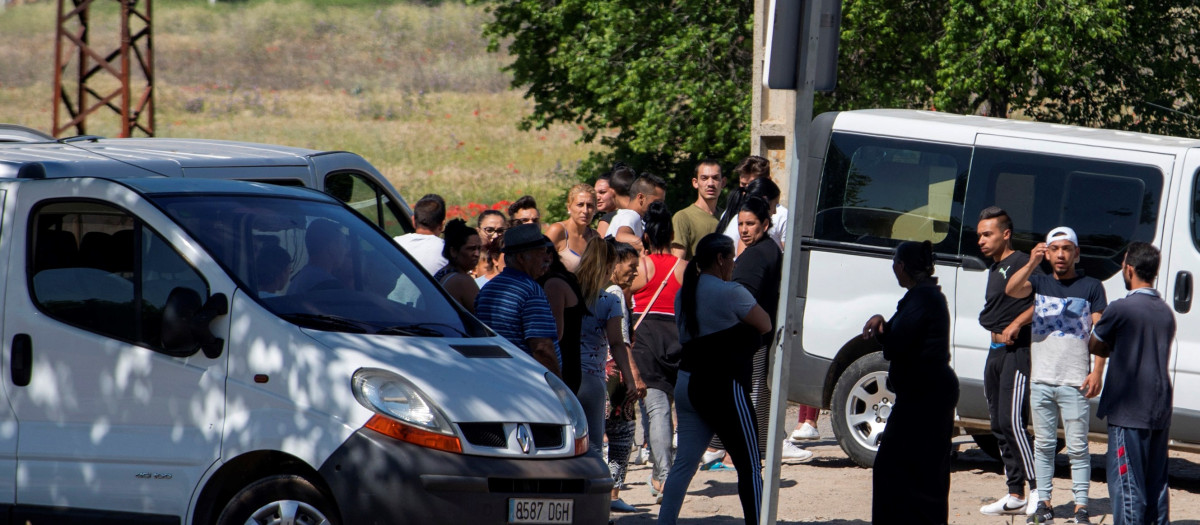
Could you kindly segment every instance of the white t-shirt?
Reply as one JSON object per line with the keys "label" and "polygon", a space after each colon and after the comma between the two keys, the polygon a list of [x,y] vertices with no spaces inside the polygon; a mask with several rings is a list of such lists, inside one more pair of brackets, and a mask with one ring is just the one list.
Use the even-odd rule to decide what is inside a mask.
{"label": "white t-shirt", "polygon": [[395,237],[395,241],[411,255],[432,275],[445,266],[448,262],[442,255],[444,241],[439,236],[415,233],[410,233]]}
{"label": "white t-shirt", "polygon": [[619,209],[616,213],[610,223],[606,233],[606,237],[614,237],[619,230],[619,228],[623,226],[631,228],[635,236],[640,239],[643,235],[644,227],[641,216],[635,211],[628,209]]}
{"label": "white t-shirt", "polygon": [[[783,240],[786,234],[788,213],[786,208],[781,205],[777,205],[771,218],[771,224],[768,229],[767,234],[783,249]],[[735,246],[740,240],[740,236],[738,230],[738,222],[735,220],[730,222],[723,234],[735,241]]]}

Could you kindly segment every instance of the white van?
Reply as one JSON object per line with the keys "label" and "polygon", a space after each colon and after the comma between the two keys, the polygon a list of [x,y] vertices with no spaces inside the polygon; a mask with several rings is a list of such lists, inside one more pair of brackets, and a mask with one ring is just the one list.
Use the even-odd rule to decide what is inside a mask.
{"label": "white van", "polygon": [[[892,251],[901,241],[932,241],[937,258],[936,272],[952,313],[952,363],[962,387],[956,418],[986,449],[993,449],[982,377],[990,337],[977,321],[983,306],[987,266],[977,246],[976,224],[981,209],[998,204],[1014,219],[1013,247],[1027,253],[1053,226],[1068,225],[1079,234],[1082,270],[1104,282],[1110,301],[1126,294],[1118,270],[1130,241],[1153,242],[1164,254],[1156,288],[1173,304],[1179,327],[1171,362],[1175,389],[1171,444],[1179,448],[1200,447],[1200,311],[1192,314],[1193,274],[1200,273],[1200,140],[1011,120],[908,110],[869,110],[823,114],[814,119],[810,140],[809,179],[795,182],[801,198],[789,248],[800,246],[789,275],[801,281],[783,337],[791,350],[790,399],[810,405],[831,408],[834,431],[842,448],[859,464],[870,465],[895,396],[886,383],[887,364],[875,343],[859,338],[864,321],[875,312],[890,316],[904,290],[897,286],[891,268]],[[1103,439],[1104,423],[1092,417],[1093,437]]]}
{"label": "white van", "polygon": [[[11,174],[0,178],[0,306],[3,310],[0,338],[0,523],[287,523],[606,523],[612,479],[603,460],[587,453],[587,429],[581,406],[560,379],[460,308],[381,230],[330,196],[311,190],[245,182],[152,176],[133,166],[109,177],[56,177],[45,163],[7,162]],[[286,279],[295,274],[324,275],[301,289]],[[397,286],[405,286],[402,302],[388,298]]]}
{"label": "white van", "polygon": [[110,138],[83,136],[59,140],[36,130],[16,125],[0,124],[0,177],[11,177],[17,168],[38,169],[34,162],[52,178],[74,175],[107,176],[123,173],[131,166],[144,175],[245,180],[285,186],[302,186],[324,191],[345,203],[394,237],[414,231],[409,206],[377,169],[357,154],[343,151],[326,151],[256,143],[198,139],[154,138]]}

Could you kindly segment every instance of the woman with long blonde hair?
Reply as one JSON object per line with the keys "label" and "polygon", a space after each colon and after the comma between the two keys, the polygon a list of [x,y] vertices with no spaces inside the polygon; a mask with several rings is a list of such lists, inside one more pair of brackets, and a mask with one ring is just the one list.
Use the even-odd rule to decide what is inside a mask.
{"label": "woman with long blonde hair", "polygon": [[644,395],[646,388],[640,377],[622,333],[625,315],[622,298],[605,289],[613,284],[612,276],[619,259],[616,241],[596,237],[588,242],[576,271],[587,312],[583,316],[580,333],[580,364],[582,371],[580,385],[576,393],[583,407],[592,437],[589,441],[589,447],[599,455],[602,450],[602,436],[607,414],[607,382],[606,363],[610,350],[629,396],[639,398]]}
{"label": "woman with long blonde hair", "polygon": [[599,237],[597,231],[591,228],[590,224],[596,213],[597,205],[597,196],[593,185],[582,183],[575,185],[568,190],[566,204],[568,219],[549,225],[545,235],[553,242],[563,264],[570,271],[575,272],[580,265],[581,256],[590,240]]}

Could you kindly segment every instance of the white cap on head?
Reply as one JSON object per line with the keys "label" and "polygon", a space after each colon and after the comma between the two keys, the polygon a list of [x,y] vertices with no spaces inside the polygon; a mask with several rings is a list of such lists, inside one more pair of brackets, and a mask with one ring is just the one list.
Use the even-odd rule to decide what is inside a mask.
{"label": "white cap on head", "polygon": [[1049,245],[1056,241],[1066,240],[1078,247],[1078,241],[1076,233],[1071,227],[1061,226],[1051,230],[1047,235],[1045,241],[1047,245]]}

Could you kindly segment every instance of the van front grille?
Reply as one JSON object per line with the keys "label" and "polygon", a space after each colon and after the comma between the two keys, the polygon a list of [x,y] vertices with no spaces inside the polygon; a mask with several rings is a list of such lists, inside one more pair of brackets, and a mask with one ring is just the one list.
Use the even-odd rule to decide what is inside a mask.
{"label": "van front grille", "polygon": [[499,423],[460,423],[459,426],[468,442],[475,446],[497,448],[505,448],[507,445],[503,424]]}
{"label": "van front grille", "polygon": [[564,427],[560,425],[550,424],[529,424],[534,442],[537,448],[542,449],[557,449],[562,447],[564,442],[563,435],[564,431]]}

